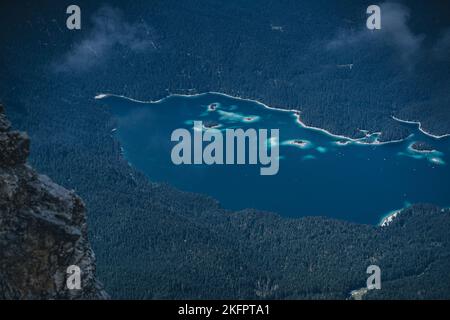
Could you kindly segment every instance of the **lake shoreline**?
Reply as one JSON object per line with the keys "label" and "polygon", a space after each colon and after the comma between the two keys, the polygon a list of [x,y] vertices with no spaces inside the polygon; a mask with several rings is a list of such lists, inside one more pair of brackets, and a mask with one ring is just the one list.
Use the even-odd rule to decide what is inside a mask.
{"label": "lake shoreline", "polygon": [[[292,113],[295,117],[298,124],[303,128],[318,131],[334,138],[348,141],[351,143],[355,143],[359,145],[365,145],[376,146],[395,143],[399,143],[407,140],[412,136],[410,135],[401,139],[385,141],[380,141],[376,139],[372,142],[367,142],[363,140],[373,135],[379,135],[383,132],[366,133],[365,137],[359,138],[352,138],[344,135],[334,134],[323,128],[306,125],[300,118],[300,111],[296,110],[272,107],[261,102],[260,101],[248,98],[243,98],[238,96],[234,96],[224,93],[211,91],[209,92],[190,94],[170,94],[158,100],[147,100],[149,101],[139,100],[122,95],[110,93],[98,93],[94,98],[95,100],[99,100],[110,97],[122,98],[134,102],[144,104],[158,104],[163,102],[170,97],[184,97],[188,98],[193,97],[198,97],[210,94],[218,95],[233,99],[244,101],[252,102],[267,109],[276,111]],[[443,136],[434,136],[424,131],[419,126],[419,130],[430,137],[439,138],[450,136],[450,134]],[[407,122],[397,119],[393,119],[402,122]]]}
{"label": "lake shoreline", "polygon": [[420,121],[406,120],[404,120],[394,116],[391,116],[392,119],[399,122],[403,123],[410,124],[418,125],[418,129],[424,134],[432,138],[437,139],[441,139],[450,136],[450,133],[445,134],[441,135],[434,135],[430,133],[423,129],[422,124]]}
{"label": "lake shoreline", "polygon": [[[120,106],[121,113],[129,109],[126,107],[135,103],[140,113],[145,110],[152,115],[157,109],[165,115],[162,119],[169,119],[166,121],[174,121],[175,114],[173,114],[173,108],[181,107],[187,110],[195,110],[194,105],[206,107],[208,111],[216,111],[216,105],[223,105],[225,110],[236,110],[241,106],[244,108],[250,108],[247,114],[254,112],[257,114],[260,112],[265,113],[264,110],[258,109],[262,106],[267,110],[275,113],[263,121],[270,121],[265,124],[265,128],[269,127],[274,123],[279,123],[279,125],[288,125],[288,131],[291,130],[287,140],[282,143],[284,145],[291,145],[303,150],[304,153],[300,153],[300,157],[296,161],[308,160],[312,158],[318,162],[323,168],[322,173],[329,171],[326,177],[333,177],[338,176],[341,181],[344,179],[341,174],[337,173],[331,169],[324,169],[334,167],[327,164],[327,158],[336,157],[337,161],[332,163],[340,163],[344,169],[347,164],[343,165],[339,158],[352,154],[350,161],[364,161],[364,165],[367,169],[373,167],[373,160],[385,161],[388,159],[395,159],[389,156],[396,157],[401,153],[392,153],[397,149],[408,148],[409,153],[411,151],[405,143],[397,145],[393,147],[385,148],[368,148],[360,149],[359,145],[372,146],[403,141],[405,140],[386,142],[382,143],[376,140],[380,132],[371,133],[368,131],[361,130],[365,137],[356,139],[346,137],[332,134],[321,128],[309,127],[302,122],[299,115],[300,112],[296,110],[289,110],[270,107],[258,101],[234,97],[225,94],[208,92],[210,93],[194,94],[187,95],[181,94],[173,94],[157,101],[141,101],[121,95],[100,93],[94,97],[97,100],[112,98],[100,103],[106,106],[110,104]],[[325,215],[329,218],[339,220],[357,223],[367,224],[380,226],[386,218],[386,212],[392,213],[391,208],[398,208],[399,203],[395,203],[391,198],[391,203],[385,203],[388,204],[374,209],[367,218],[359,217],[356,209],[351,206],[350,211],[354,210],[352,218],[339,217],[343,212],[333,213],[333,208],[328,208],[327,205],[319,206],[318,209],[308,201],[301,204],[302,209],[298,214],[302,217],[301,213],[310,213],[306,216],[314,216],[323,215],[324,211],[332,213]],[[274,212],[281,217],[296,217],[290,213],[293,210],[300,210],[298,204],[291,208],[291,202],[288,201],[276,208],[262,201],[263,204],[268,206],[260,206],[266,210]],[[295,186],[300,185],[305,185],[306,182],[312,182],[312,186],[318,186],[317,180],[314,175],[307,173],[315,171],[304,171],[302,177],[292,178],[285,177],[288,180],[283,180],[283,185],[291,183],[293,187],[287,190],[296,190]],[[231,199],[228,193],[222,193],[222,199],[219,195],[214,195],[226,209],[230,209],[235,208],[230,205],[234,203],[239,203],[238,209],[249,208],[253,208],[256,203],[251,203],[255,198],[247,203],[241,199],[238,201],[230,203]],[[190,192],[213,196],[200,186],[192,187],[192,185],[185,186],[181,181],[179,184],[173,184],[176,188]],[[145,171],[147,164],[138,162],[132,166],[144,171],[152,181],[165,181],[166,177],[158,173],[153,176]],[[327,142],[331,145],[335,145],[339,148],[344,145],[349,145],[349,149],[343,150],[336,149],[336,153],[331,156],[326,156],[327,150],[324,146],[327,146]],[[219,114],[211,113],[206,113],[204,110],[200,115],[208,118],[212,125],[218,121]],[[187,126],[185,119],[195,119],[195,115],[190,115],[191,111],[187,113],[177,119],[175,123],[185,123]],[[391,161],[382,167],[388,170],[394,169],[393,173],[399,171],[395,168],[396,162]],[[411,174],[416,175],[416,163],[409,163],[410,169]],[[336,192],[324,194],[330,199],[336,199],[335,194],[341,190],[335,188]],[[420,136],[421,133],[416,126],[412,134]],[[296,170],[290,162],[286,161],[289,169]],[[414,200],[420,200],[420,197],[415,196],[416,199],[407,199],[414,203],[419,203]],[[369,187],[360,195],[364,198],[366,192],[371,192]],[[441,203],[434,201],[435,196],[431,196],[430,203]],[[312,195],[312,199],[316,195],[320,194],[322,188]],[[158,132],[163,132],[167,126],[163,125]],[[303,167],[316,166],[305,162]],[[431,139],[423,136],[424,141],[431,141]],[[405,187],[405,192],[403,196],[408,193],[409,188]],[[194,171],[190,172],[194,177],[198,173]],[[136,155],[137,159],[141,159],[143,155]],[[286,149],[286,153],[296,152],[290,150]],[[375,167],[371,172],[376,172],[378,167]],[[267,185],[262,191],[270,189]],[[360,151],[364,153],[364,156],[359,156]],[[172,168],[167,168],[167,172],[171,172]],[[397,189],[403,190],[403,184],[399,183],[402,187]],[[242,120],[233,119],[234,123]],[[231,122],[229,118],[222,121]],[[315,145],[319,146],[316,149],[311,147]],[[211,104],[215,105],[213,109],[210,108]],[[141,127],[146,130],[146,124]],[[345,172],[345,170],[338,170],[337,172]],[[441,142],[447,144],[446,139]],[[150,121],[141,121],[144,124]],[[133,131],[136,128],[133,122]],[[416,189],[410,191],[414,194]],[[172,181],[167,181],[167,183],[172,184]],[[307,139],[319,139],[313,141]],[[311,186],[307,189],[311,192]],[[276,122],[281,120],[277,118],[284,119],[280,122]],[[359,188],[356,192],[361,193]],[[196,97],[201,97],[198,99],[192,99]],[[431,166],[427,169],[425,170],[431,170]],[[195,178],[194,181],[201,181]],[[155,119],[153,114],[151,119]],[[302,129],[306,130],[302,134]],[[133,138],[131,143],[135,143]],[[160,166],[165,168],[165,164]],[[380,215],[380,213],[384,212],[384,215]],[[365,222],[364,219],[371,220]],[[146,106],[141,105],[146,103]],[[365,155],[366,151],[369,154]],[[140,148],[133,148],[137,150]],[[354,151],[357,153],[350,153]],[[133,162],[127,157],[129,161]],[[241,104],[239,101],[243,101]],[[412,135],[409,135],[407,139]],[[147,169],[151,172],[151,169]],[[218,177],[216,180],[220,180]],[[175,97],[172,99],[168,98]]]}

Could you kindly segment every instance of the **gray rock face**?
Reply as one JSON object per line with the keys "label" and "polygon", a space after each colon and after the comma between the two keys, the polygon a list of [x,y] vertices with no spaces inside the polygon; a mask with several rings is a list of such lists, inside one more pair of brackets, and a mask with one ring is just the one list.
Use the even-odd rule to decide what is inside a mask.
{"label": "gray rock face", "polygon": [[[95,277],[95,257],[87,238],[87,228],[84,203],[76,194],[54,183],[47,177],[36,173],[26,162],[29,152],[29,140],[26,134],[10,130],[10,124],[6,118],[2,107],[0,104],[0,299],[103,299],[108,297]],[[68,278],[67,268],[72,265],[78,266],[81,271],[81,289],[68,290],[66,283]]]}

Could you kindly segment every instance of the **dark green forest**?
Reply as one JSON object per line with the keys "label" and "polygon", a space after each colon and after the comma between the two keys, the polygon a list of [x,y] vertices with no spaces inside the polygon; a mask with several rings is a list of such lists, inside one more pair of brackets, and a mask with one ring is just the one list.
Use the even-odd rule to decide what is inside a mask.
{"label": "dark green forest", "polygon": [[[93,98],[97,93],[114,93],[144,100],[156,100],[172,93],[195,93],[215,91],[259,100],[272,106],[299,110],[304,123],[353,137],[361,136],[361,130],[381,131],[383,140],[405,138],[410,131],[390,117],[421,121],[427,131],[439,135],[450,132],[450,63],[445,30],[450,27],[448,2],[408,1],[411,46],[399,47],[387,40],[393,34],[363,34],[368,1],[274,1],[153,0],[149,1],[109,1],[106,8],[91,1],[77,1],[82,8],[83,26],[79,32],[65,29],[67,1],[5,1],[0,6],[0,99],[16,128],[27,131],[31,137],[31,165],[61,185],[75,190],[86,202],[91,243],[96,254],[98,276],[113,298],[179,299],[183,298],[346,299],[351,291],[365,286],[367,265],[376,264],[382,268],[383,289],[369,292],[364,298],[450,298],[450,212],[431,205],[418,205],[405,209],[389,227],[361,225],[318,217],[291,219],[249,209],[238,212],[225,211],[217,201],[203,195],[186,193],[165,184],[152,182],[122,159],[119,144],[110,133],[116,124],[109,111]],[[95,54],[87,54],[79,44],[90,45],[89,39],[116,33],[120,34]],[[145,46],[143,50],[128,46],[130,39],[121,37],[121,30],[132,30],[132,41]],[[353,63],[352,69],[340,66]]]}

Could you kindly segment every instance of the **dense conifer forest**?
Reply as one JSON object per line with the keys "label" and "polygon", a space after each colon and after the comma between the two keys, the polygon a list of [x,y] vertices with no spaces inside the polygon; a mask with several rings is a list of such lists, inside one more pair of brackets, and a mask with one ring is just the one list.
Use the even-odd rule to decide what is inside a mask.
{"label": "dense conifer forest", "polygon": [[[409,19],[405,20],[409,42],[400,46],[395,43],[395,34],[364,34],[367,1],[248,1],[176,0],[123,2],[113,0],[105,8],[90,1],[78,1],[82,9],[83,25],[81,31],[69,31],[65,27],[67,1],[43,1],[39,6],[33,1],[2,3],[0,11],[0,65],[0,100],[6,107],[7,114],[17,128],[28,132],[32,139],[31,162],[34,167],[65,187],[74,189],[86,201],[91,244],[96,254],[99,278],[113,298],[274,298],[279,299],[348,298],[351,291],[365,286],[367,265],[378,264],[382,268],[383,290],[370,291],[364,298],[450,298],[450,281],[448,275],[450,264],[450,211],[430,205],[417,205],[405,210],[387,227],[361,225],[319,217],[291,219],[249,209],[238,212],[225,211],[218,202],[207,196],[183,192],[163,183],[154,183],[128,165],[121,155],[119,144],[110,133],[115,124],[110,112],[93,97],[99,93],[116,93],[143,100],[155,100],[173,93],[221,92],[259,100],[271,106],[299,110],[304,123],[356,138],[363,129],[373,132],[381,131],[383,140],[405,138],[409,133],[409,128],[392,119],[393,114],[402,119],[421,121],[424,129],[438,136],[450,132],[450,85],[448,48],[449,4],[431,1],[408,1]],[[92,53],[85,48],[101,37],[107,40]],[[402,6],[394,8],[401,17],[407,11]]]}

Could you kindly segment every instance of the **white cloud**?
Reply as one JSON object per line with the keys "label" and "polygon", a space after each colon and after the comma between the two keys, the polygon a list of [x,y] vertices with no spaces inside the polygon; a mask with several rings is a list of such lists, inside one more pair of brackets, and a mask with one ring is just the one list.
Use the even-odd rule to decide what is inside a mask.
{"label": "white cloud", "polygon": [[65,72],[69,71],[80,72],[86,71],[99,64],[105,61],[109,53],[117,46],[126,47],[133,51],[137,52],[156,49],[155,36],[153,31],[146,23],[129,23],[125,21],[120,10],[106,6],[101,8],[91,17],[92,29],[86,37],[78,43],[58,61],[53,66],[55,71],[60,72]]}
{"label": "white cloud", "polygon": [[387,2],[380,5],[381,11],[381,30],[369,30],[365,27],[365,23],[360,24],[363,25],[359,31],[340,31],[334,39],[327,43],[327,48],[331,50],[359,45],[365,42],[374,41],[386,44],[394,48],[402,59],[406,62],[411,62],[413,57],[420,53],[422,43],[424,39],[424,35],[415,34],[408,25],[408,21],[410,17],[410,12],[408,8],[403,5],[398,3]]}

